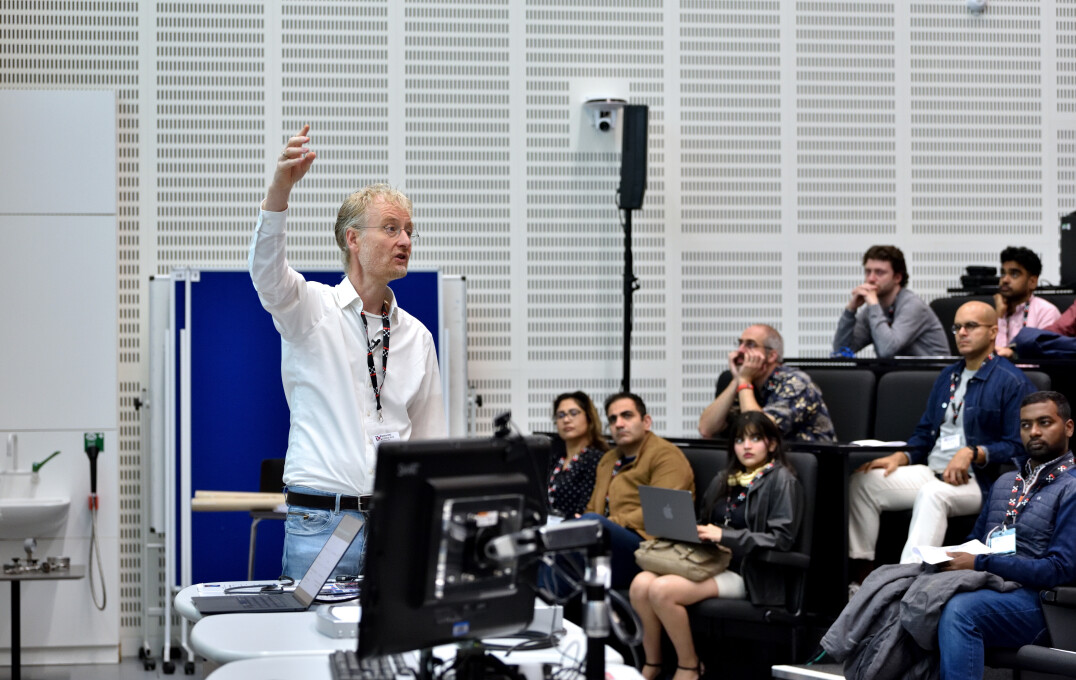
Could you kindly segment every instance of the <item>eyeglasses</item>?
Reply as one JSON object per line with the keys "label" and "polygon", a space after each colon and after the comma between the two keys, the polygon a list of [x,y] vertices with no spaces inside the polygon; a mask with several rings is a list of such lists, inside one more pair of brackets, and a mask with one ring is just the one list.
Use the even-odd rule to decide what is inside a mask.
{"label": "eyeglasses", "polygon": [[557,411],[554,415],[554,420],[557,421],[567,418],[574,418],[582,414],[582,411],[578,409],[573,408],[566,411]]}
{"label": "eyeglasses", "polygon": [[389,238],[393,239],[398,238],[402,232],[406,232],[410,240],[415,240],[419,237],[419,233],[412,228],[402,228],[396,225],[384,225],[382,226],[351,227],[357,229],[381,229]]}
{"label": "eyeglasses", "polygon": [[742,346],[748,349],[758,349],[760,348],[768,350],[772,350],[774,348],[764,345],[760,345],[755,341],[751,339],[742,339],[736,341],[736,347],[737,349]]}
{"label": "eyeglasses", "polygon": [[986,325],[975,322],[967,322],[965,323],[955,323],[951,326],[951,330],[954,335],[959,333],[963,329],[967,330],[970,333],[981,327],[986,327]]}

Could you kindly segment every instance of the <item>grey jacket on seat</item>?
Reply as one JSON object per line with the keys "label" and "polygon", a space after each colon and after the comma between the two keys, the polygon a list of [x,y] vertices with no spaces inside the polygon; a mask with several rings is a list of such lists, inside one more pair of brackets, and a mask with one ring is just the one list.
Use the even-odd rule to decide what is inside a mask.
{"label": "grey jacket on seat", "polygon": [[878,680],[906,678],[932,679],[938,676],[936,653],[937,627],[945,604],[956,593],[987,588],[1002,592],[1015,590],[1021,586],[989,572],[966,570],[935,573],[934,567],[920,564],[885,565],[873,571],[821,641],[821,646],[838,661],[845,662],[845,677]]}

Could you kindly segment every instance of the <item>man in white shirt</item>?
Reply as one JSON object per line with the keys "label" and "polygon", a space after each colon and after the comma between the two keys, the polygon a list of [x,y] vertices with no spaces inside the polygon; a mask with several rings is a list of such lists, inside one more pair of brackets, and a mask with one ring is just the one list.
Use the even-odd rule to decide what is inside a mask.
{"label": "man in white shirt", "polygon": [[[406,275],[415,234],[411,216],[411,202],[402,193],[384,184],[369,186],[345,198],[334,231],[346,269],[346,276],[336,287],[307,281],[287,264],[285,248],[285,223],[291,189],[309,170],[317,155],[309,149],[308,124],[284,148],[262,205],[249,256],[250,274],[263,306],[270,312],[282,339],[281,373],[291,418],[284,476],[288,502],[282,570],[284,576],[300,579],[346,512],[363,519],[373,483],[377,445],[384,440],[445,437],[446,423],[438,366],[432,336],[423,324],[398,306],[388,283]],[[365,526],[333,574],[354,575],[361,573]]]}

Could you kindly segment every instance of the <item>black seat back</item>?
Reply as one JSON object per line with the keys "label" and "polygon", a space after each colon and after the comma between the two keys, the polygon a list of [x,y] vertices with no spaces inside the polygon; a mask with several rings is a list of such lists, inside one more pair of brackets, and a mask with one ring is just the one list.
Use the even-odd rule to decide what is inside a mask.
{"label": "black seat back", "polygon": [[958,355],[955,338],[950,329],[954,321],[957,309],[966,302],[976,300],[984,302],[993,307],[993,298],[986,296],[964,296],[945,297],[932,300],[929,304],[941,323],[949,343],[950,355],[954,356]]}
{"label": "black seat back", "polygon": [[872,370],[860,369],[824,368],[805,368],[803,369],[820,389],[831,418],[838,442],[846,442],[869,438],[873,429],[873,420],[876,388],[876,377]]}
{"label": "black seat back", "polygon": [[709,486],[712,480],[726,468],[728,460],[727,450],[723,447],[697,446],[699,447],[686,447],[682,449],[692,468],[695,478],[696,504]]}
{"label": "black seat back", "polygon": [[1052,381],[1050,376],[1044,372],[1040,371],[1033,371],[1025,370],[1024,373],[1027,378],[1033,383],[1038,391],[1045,391],[1051,389]]}
{"label": "black seat back", "polygon": [[874,429],[874,438],[885,441],[907,441],[911,436],[925,409],[932,385],[939,375],[937,371],[914,371],[895,371],[887,373],[879,379],[878,385]]}
{"label": "black seat back", "polygon": [[816,503],[818,468],[817,457],[813,453],[793,452],[787,452],[787,457],[803,488],[804,500],[804,516],[801,521],[800,533],[794,551],[810,555],[813,542],[814,520],[814,510]]}
{"label": "black seat back", "polygon": [[284,485],[282,480],[284,470],[285,458],[269,458],[261,460],[260,472],[259,491],[265,493],[281,493]]}

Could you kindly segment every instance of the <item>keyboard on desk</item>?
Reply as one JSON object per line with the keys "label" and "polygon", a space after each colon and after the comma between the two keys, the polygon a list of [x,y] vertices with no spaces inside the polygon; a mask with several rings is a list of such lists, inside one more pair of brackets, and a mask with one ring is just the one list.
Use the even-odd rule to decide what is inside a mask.
{"label": "keyboard on desk", "polygon": [[330,666],[334,680],[395,680],[399,678],[416,678],[419,658],[418,652],[413,652],[375,657],[359,660],[356,651],[341,651],[334,651],[330,658]]}
{"label": "keyboard on desk", "polygon": [[234,599],[245,609],[254,610],[296,606],[296,599],[290,594],[254,594],[247,596],[238,596]]}

